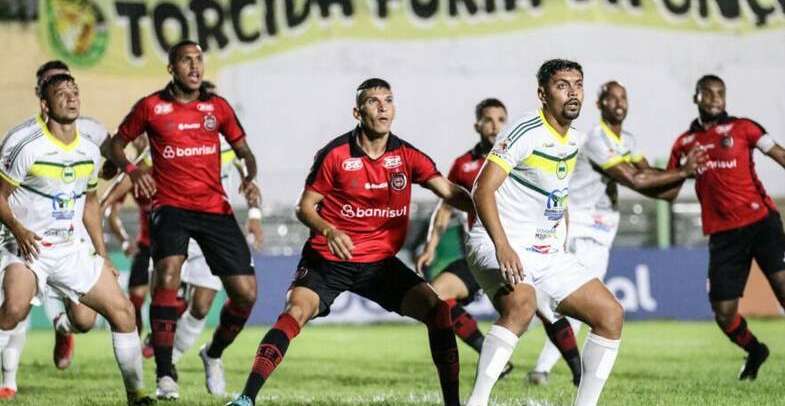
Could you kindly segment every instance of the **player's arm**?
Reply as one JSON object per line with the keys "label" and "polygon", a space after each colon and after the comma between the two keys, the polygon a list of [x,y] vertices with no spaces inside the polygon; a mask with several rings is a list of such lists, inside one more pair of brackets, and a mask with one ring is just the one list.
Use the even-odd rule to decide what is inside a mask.
{"label": "player's arm", "polygon": [[473,198],[476,212],[494,244],[498,261],[500,266],[500,271],[505,280],[512,285],[523,281],[523,266],[517,254],[511,246],[501,223],[496,202],[495,193],[505,180],[508,174],[506,170],[492,160],[487,160],[480,172],[473,190]]}
{"label": "player's arm", "polygon": [[20,255],[26,259],[31,260],[38,257],[40,250],[38,243],[42,238],[35,233],[29,230],[15,218],[10,206],[8,199],[16,187],[5,175],[0,178],[0,221],[6,226],[16,239]]}
{"label": "player's arm", "polygon": [[327,239],[330,252],[343,260],[351,260],[354,247],[353,243],[348,235],[323,219],[318,213],[316,208],[319,203],[324,199],[323,195],[313,190],[306,188],[302,193],[298,201],[295,209],[297,218],[305,225],[315,232],[324,235]]}
{"label": "player's arm", "polygon": [[646,170],[641,170],[633,164],[625,162],[621,162],[605,169],[604,170],[607,175],[621,184],[637,191],[644,191],[648,189],[657,188],[677,183],[681,183],[689,177],[695,174],[701,164],[705,161],[706,157],[705,151],[699,148],[695,148],[688,153],[686,162],[679,167],[664,171]]}
{"label": "player's arm", "polygon": [[[136,253],[137,248],[124,226],[121,218],[119,214],[122,206],[122,200],[116,200],[107,205],[109,206],[101,204],[101,212],[105,214],[110,233],[121,243],[122,250],[126,256],[131,256]],[[130,180],[126,183],[130,184]]]}
{"label": "player's arm", "polygon": [[785,169],[785,148],[777,144],[775,144],[766,154],[778,163]]}
{"label": "player's arm", "polygon": [[86,230],[92,242],[97,254],[105,258],[107,257],[107,251],[106,249],[101,226],[100,207],[96,191],[87,191],[85,197],[85,204],[83,216],[83,222]]}
{"label": "player's arm", "polygon": [[111,138],[109,156],[111,160],[118,168],[122,168],[125,173],[129,176],[133,185],[134,195],[150,198],[155,194],[156,190],[155,182],[150,172],[150,168],[145,166],[138,167],[125,156],[125,148],[129,142],[122,136],[117,134]]}
{"label": "player's arm", "polygon": [[256,207],[260,207],[260,201],[261,197],[259,189],[255,182],[257,171],[257,165],[255,157],[244,137],[230,144],[231,145],[237,157],[243,164],[245,168],[245,173],[241,172],[242,176],[242,181],[240,191],[246,198],[249,202],[253,202]]}
{"label": "player's arm", "polygon": [[[250,194],[244,194],[248,209],[246,225],[247,231],[252,239],[253,248],[257,251],[261,249],[264,238],[262,226],[261,193],[256,183],[252,181],[252,186],[255,192]],[[247,172],[247,168],[244,160],[238,159],[234,159],[233,164],[238,171],[241,178],[244,178]],[[254,198],[255,195],[259,198]]]}
{"label": "player's arm", "polygon": [[446,179],[444,176],[439,175],[431,178],[424,183],[423,186],[432,191],[439,197],[451,206],[466,212],[470,212],[474,210],[471,195],[464,188]]}
{"label": "player's arm", "polygon": [[442,236],[446,230],[453,213],[453,208],[443,200],[440,199],[430,219],[427,240],[424,248],[422,252],[416,259],[416,271],[422,273],[425,266],[430,266],[435,256],[436,249]]}

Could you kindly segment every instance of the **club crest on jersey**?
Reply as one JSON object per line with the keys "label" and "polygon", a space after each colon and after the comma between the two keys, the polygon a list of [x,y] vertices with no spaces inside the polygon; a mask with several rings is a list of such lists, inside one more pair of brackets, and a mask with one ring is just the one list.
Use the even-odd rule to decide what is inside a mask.
{"label": "club crest on jersey", "polygon": [[394,155],[396,156],[389,156],[384,158],[383,165],[386,169],[391,169],[399,167],[402,165],[402,160],[400,156]]}
{"label": "club crest on jersey", "polygon": [[567,177],[568,173],[568,168],[567,164],[565,160],[562,160],[558,161],[556,174],[558,179],[563,179]]}
{"label": "club crest on jersey", "polygon": [[76,178],[76,174],[74,168],[70,166],[65,166],[62,170],[61,176],[64,182],[67,183],[72,183]]}
{"label": "club crest on jersey", "polygon": [[363,162],[361,158],[347,158],[349,159],[345,159],[342,163],[342,168],[346,171],[357,171],[362,169],[363,167]]}
{"label": "club crest on jersey", "polygon": [[212,114],[211,113],[204,116],[204,118],[203,125],[205,129],[209,131],[213,131],[217,129],[218,126],[216,117]]}
{"label": "club crest on jersey", "polygon": [[723,136],[720,143],[722,147],[727,149],[732,148],[734,144],[734,140],[732,136],[730,134],[726,134],[728,135]]}
{"label": "club crest on jersey", "polygon": [[395,191],[401,191],[405,189],[407,185],[407,178],[405,174],[401,172],[397,172],[392,175],[390,181],[390,187]]}
{"label": "club crest on jersey", "polygon": [[173,111],[173,105],[170,103],[159,103],[154,106],[154,114],[157,115],[162,115],[170,113]]}

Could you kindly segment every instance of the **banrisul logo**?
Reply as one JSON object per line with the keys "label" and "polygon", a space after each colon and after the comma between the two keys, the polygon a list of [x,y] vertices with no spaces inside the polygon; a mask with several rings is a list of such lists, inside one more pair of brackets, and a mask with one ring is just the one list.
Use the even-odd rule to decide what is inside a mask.
{"label": "banrisul logo", "polygon": [[44,22],[46,26],[49,43],[56,54],[71,64],[81,66],[91,66],[99,62],[106,52],[109,42],[109,34],[107,21],[105,15],[95,2],[90,0],[45,0]]}

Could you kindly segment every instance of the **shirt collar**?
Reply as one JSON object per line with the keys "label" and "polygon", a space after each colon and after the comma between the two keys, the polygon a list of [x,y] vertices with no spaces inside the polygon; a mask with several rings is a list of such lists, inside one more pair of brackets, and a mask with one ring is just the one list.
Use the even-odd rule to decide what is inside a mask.
{"label": "shirt collar", "polygon": [[[366,154],[361,148],[358,142],[358,138],[361,130],[359,125],[354,128],[350,134],[349,139],[350,152],[352,157],[362,157],[366,155]],[[402,141],[390,131],[387,141],[385,149],[385,153],[398,148],[402,145]]]}
{"label": "shirt collar", "polygon": [[[689,130],[690,133],[699,132],[704,132],[709,131],[704,128],[699,118],[695,118],[691,124]],[[736,117],[729,116],[727,112],[722,112],[719,116],[718,120],[716,125],[724,124],[734,120]]]}

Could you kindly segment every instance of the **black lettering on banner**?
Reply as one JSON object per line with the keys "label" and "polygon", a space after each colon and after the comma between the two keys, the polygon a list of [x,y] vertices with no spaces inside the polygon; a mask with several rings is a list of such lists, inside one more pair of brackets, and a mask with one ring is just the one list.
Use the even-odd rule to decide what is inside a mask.
{"label": "black lettering on banner", "polygon": [[296,0],[285,0],[286,20],[288,28],[294,28],[302,24],[307,20],[310,11],[311,1],[313,0],[304,0],[302,5],[302,9],[299,13],[295,8],[296,6]]}
{"label": "black lettering on banner", "polygon": [[438,10],[439,0],[410,0],[412,9],[417,17],[424,19],[428,19],[434,16]]}
{"label": "black lettering on banner", "polygon": [[141,57],[143,53],[142,43],[139,23],[141,18],[147,14],[146,3],[117,2],[115,6],[116,12],[119,17],[128,17],[129,33],[129,37],[131,53],[134,57]]}
{"label": "black lettering on banner", "polygon": [[664,6],[668,12],[675,15],[680,16],[684,15],[688,13],[691,7],[691,0],[662,0]]}
{"label": "black lettering on banner", "polygon": [[318,3],[322,18],[328,18],[329,16],[330,6],[333,4],[338,4],[341,6],[342,12],[345,17],[351,17],[354,13],[353,5],[351,0],[316,0]]}
{"label": "black lettering on banner", "polygon": [[492,13],[496,11],[496,1],[494,0],[485,0],[484,9],[486,13]]}
{"label": "black lettering on banner", "polygon": [[245,43],[250,43],[255,41],[260,37],[261,33],[257,30],[250,33],[246,32],[242,26],[242,12],[245,7],[256,4],[254,0],[232,0],[230,4],[230,18],[234,32],[239,41]]}
{"label": "black lettering on banner", "polygon": [[[765,26],[767,22],[768,16],[772,14],[776,11],[774,6],[765,7],[759,4],[759,0],[747,0],[751,11],[755,16],[755,22],[756,26]],[[785,0],[779,0],[780,6],[785,14]]]}
{"label": "black lettering on banner", "polygon": [[[224,21],[224,12],[220,4],[213,0],[192,0],[190,3],[190,9],[194,12],[196,19],[196,26],[198,42],[202,47],[204,51],[210,51],[210,38],[215,39],[219,49],[223,49],[228,45],[229,41],[222,29]],[[216,15],[216,19],[211,24],[207,21],[206,14],[209,10],[213,10]]]}
{"label": "black lettering on banner", "polygon": [[[519,0],[504,0],[505,7],[505,11],[513,11],[517,9],[517,4]],[[531,0],[529,1],[531,8],[538,8],[542,6],[542,0]]]}
{"label": "black lettering on banner", "polygon": [[275,10],[275,0],[265,0],[265,25],[267,29],[267,33],[272,37],[276,35],[278,31]]}
{"label": "black lettering on banner", "polygon": [[[183,39],[189,38],[189,26],[186,18],[180,9],[172,3],[162,2],[157,5],[153,12],[153,20],[154,30],[158,43],[163,50],[167,50],[176,43]],[[164,26],[167,20],[174,20],[180,25],[180,34],[177,38],[170,40],[167,39],[164,31]]]}
{"label": "black lettering on banner", "polygon": [[[715,0],[722,16],[727,19],[737,19],[741,16],[741,12],[740,5],[738,0],[725,1],[721,0]],[[707,8],[706,4],[701,4],[701,9]],[[708,9],[705,16],[708,17]],[[704,3],[708,1],[704,0],[701,2]]]}
{"label": "black lettering on banner", "polygon": [[459,2],[464,4],[469,15],[474,15],[478,12],[478,7],[474,0],[449,0],[449,5],[448,9],[450,17],[455,17],[459,15],[458,6]]}
{"label": "black lettering on banner", "polygon": [[[389,14],[389,12],[388,3],[392,1],[393,0],[376,0],[377,6],[377,17],[383,19],[387,18]],[[488,0],[491,1],[493,0]]]}

